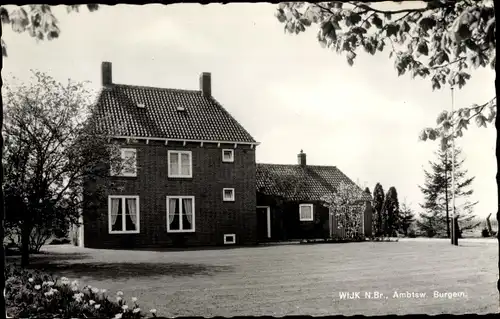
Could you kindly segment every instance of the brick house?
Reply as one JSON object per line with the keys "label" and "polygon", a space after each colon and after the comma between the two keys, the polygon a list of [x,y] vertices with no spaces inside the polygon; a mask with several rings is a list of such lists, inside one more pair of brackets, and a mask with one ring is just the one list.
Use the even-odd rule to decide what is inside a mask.
{"label": "brick house", "polygon": [[[328,166],[306,165],[306,154],[301,151],[298,155],[298,165],[268,164],[256,163],[257,213],[258,240],[263,241],[269,240],[274,241],[293,239],[325,239],[335,237],[343,237],[345,231],[333,212],[325,205],[324,196],[335,192],[337,187],[343,182],[349,185],[356,184],[335,166]],[[371,236],[372,211],[371,202],[371,196],[356,186],[359,191],[360,199],[352,213],[361,215],[362,222],[358,231],[366,236]]]}
{"label": "brick house", "polygon": [[237,122],[211,94],[211,73],[201,73],[199,90],[185,90],[117,84],[112,82],[112,67],[110,62],[102,62],[102,89],[96,104],[96,116],[102,120],[101,124],[114,134],[110,138],[121,143],[122,158],[135,162],[129,168],[120,172],[110,172],[110,177],[121,182],[124,190],[108,193],[108,204],[89,215],[84,211],[83,226],[78,229],[78,245],[93,248],[129,248],[198,245],[239,244],[255,244],[257,240],[256,226],[255,157],[255,148],[258,144],[246,130]]}

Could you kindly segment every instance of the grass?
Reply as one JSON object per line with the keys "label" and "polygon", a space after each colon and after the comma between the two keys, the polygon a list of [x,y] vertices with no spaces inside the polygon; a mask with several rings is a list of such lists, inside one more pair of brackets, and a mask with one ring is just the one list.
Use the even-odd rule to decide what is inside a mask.
{"label": "grass", "polygon": [[[496,284],[498,276],[498,247],[496,241],[462,241],[459,247],[453,246],[447,240],[427,241],[372,242],[339,244],[287,245],[234,249],[183,251],[136,251],[83,249],[66,245],[44,247],[46,253],[33,258],[33,267],[41,269],[100,288],[105,288],[111,292],[121,290],[128,296],[138,298],[143,309],[156,308],[160,316],[205,316],[270,315],[274,316],[291,315],[313,315],[352,314],[375,315],[420,313],[431,314],[449,313],[454,314],[498,312],[499,299]],[[339,292],[379,292],[388,297],[377,300],[360,299],[352,300],[340,300]],[[428,297],[420,299],[392,299],[394,291],[403,292],[426,292]],[[444,292],[465,292],[466,297],[450,299],[432,297],[433,290]],[[9,257],[8,262],[17,262],[17,257]]]}

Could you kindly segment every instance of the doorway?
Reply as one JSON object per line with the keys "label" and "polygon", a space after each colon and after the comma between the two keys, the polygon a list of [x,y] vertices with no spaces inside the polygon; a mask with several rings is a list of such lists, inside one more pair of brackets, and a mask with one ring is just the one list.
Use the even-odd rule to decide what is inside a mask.
{"label": "doorway", "polygon": [[258,239],[259,241],[268,240],[271,238],[271,221],[270,206],[257,206],[257,233]]}

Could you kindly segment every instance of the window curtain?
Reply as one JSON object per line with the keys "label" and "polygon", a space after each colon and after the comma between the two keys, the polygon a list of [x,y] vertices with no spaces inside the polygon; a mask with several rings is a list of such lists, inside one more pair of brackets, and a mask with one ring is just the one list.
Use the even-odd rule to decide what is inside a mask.
{"label": "window curtain", "polygon": [[175,217],[175,213],[177,201],[177,199],[170,199],[169,202],[169,210],[168,214],[169,224],[173,224],[171,223],[173,222]]}
{"label": "window curtain", "polygon": [[312,217],[312,212],[310,207],[308,206],[302,206],[301,209],[301,219],[311,219]]}
{"label": "window curtain", "polygon": [[[183,205],[184,213],[191,226],[192,224],[193,215],[192,204],[192,199],[184,199],[183,201]],[[192,228],[192,226],[189,227]]]}
{"label": "window curtain", "polygon": [[189,175],[190,173],[190,165],[189,154],[181,154],[181,174],[184,175]]}
{"label": "window curtain", "polygon": [[125,172],[130,173],[135,173],[136,171],[136,153],[133,151],[126,151],[124,155],[125,155]]}
{"label": "window curtain", "polygon": [[132,222],[134,226],[134,229],[137,229],[137,212],[136,199],[126,199],[127,203],[128,213]]}
{"label": "window curtain", "polygon": [[178,159],[179,154],[177,153],[171,153],[170,156],[170,173],[173,175],[178,175],[179,173],[179,157]]}
{"label": "window curtain", "polygon": [[121,199],[116,198],[112,198],[111,201],[111,224],[114,225],[117,221],[118,214],[120,201]]}

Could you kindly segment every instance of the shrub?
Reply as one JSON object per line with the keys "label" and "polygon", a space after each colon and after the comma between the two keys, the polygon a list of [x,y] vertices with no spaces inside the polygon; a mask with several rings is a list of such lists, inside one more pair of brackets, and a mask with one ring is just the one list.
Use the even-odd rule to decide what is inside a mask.
{"label": "shrub", "polygon": [[[124,301],[122,292],[118,292],[115,296],[116,300],[110,300],[106,290],[88,286],[80,288],[77,281],[70,282],[67,278],[63,277],[59,279],[37,271],[24,270],[12,265],[8,265],[5,270],[5,300],[7,313],[10,317],[23,318],[91,318],[142,318],[146,317],[139,307],[136,298],[132,298],[130,306]],[[156,311],[152,308],[151,315],[156,318]]]}
{"label": "shrub", "polygon": [[67,238],[56,238],[52,240],[49,244],[50,245],[57,245],[68,244],[72,242]]}
{"label": "shrub", "polygon": [[483,228],[481,233],[482,235],[482,237],[490,237],[490,234],[487,228]]}

